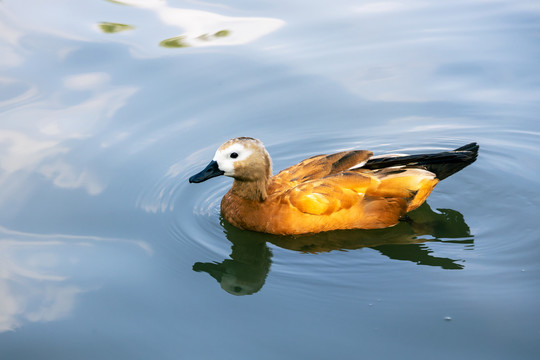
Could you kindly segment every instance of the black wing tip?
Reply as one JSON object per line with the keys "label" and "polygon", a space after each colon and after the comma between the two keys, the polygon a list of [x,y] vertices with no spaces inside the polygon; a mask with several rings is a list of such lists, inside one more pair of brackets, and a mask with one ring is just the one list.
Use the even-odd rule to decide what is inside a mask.
{"label": "black wing tip", "polygon": [[478,156],[478,152],[480,147],[477,142],[472,142],[467,144],[447,153],[447,154],[451,154],[450,158],[446,164],[439,164],[441,165],[433,164],[431,168],[428,165],[428,170],[434,172],[439,180],[442,180],[458,172],[476,161]]}
{"label": "black wing tip", "polygon": [[394,166],[402,166],[408,168],[421,168],[433,172],[439,180],[444,179],[476,161],[479,149],[479,145],[475,141],[453,150],[437,153],[412,155],[393,157],[370,159],[363,168],[373,170],[387,168]]}
{"label": "black wing tip", "polygon": [[478,152],[480,147],[478,143],[474,142],[472,142],[468,144],[458,148],[453,151],[455,152],[465,153],[470,160],[470,163],[474,162],[477,158],[478,156]]}
{"label": "black wing tip", "polygon": [[472,142],[468,144],[458,148],[453,151],[467,151],[475,153],[478,153],[480,145],[476,142]]}

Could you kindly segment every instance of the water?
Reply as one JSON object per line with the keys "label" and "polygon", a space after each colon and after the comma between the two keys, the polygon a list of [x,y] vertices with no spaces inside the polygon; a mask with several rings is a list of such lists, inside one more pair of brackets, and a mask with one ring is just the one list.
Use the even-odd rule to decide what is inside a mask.
{"label": "water", "polygon": [[[418,1],[251,2],[135,1],[4,1],[0,5],[0,359],[299,359],[407,358],[536,359],[540,356],[538,234],[540,151],[539,6],[536,1],[441,1],[432,4]],[[223,222],[219,214],[219,201],[232,182],[222,177],[197,185],[187,183],[188,177],[203,168],[221,143],[235,136],[253,136],[263,140],[273,158],[275,172],[312,155],[348,149],[369,149],[376,153],[438,151],[476,141],[482,146],[477,162],[438,185],[426,204],[411,215],[417,222],[377,231],[341,231],[297,238],[272,236],[241,231]]]}

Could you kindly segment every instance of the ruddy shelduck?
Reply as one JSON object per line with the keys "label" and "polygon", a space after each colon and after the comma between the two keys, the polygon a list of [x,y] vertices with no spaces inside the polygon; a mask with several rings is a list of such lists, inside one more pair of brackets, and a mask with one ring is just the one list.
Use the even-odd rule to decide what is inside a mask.
{"label": "ruddy shelduck", "polygon": [[344,151],[329,155],[320,155],[309,158],[272,176],[272,161],[262,142],[251,137],[239,137],[226,142],[218,148],[213,159],[203,171],[189,178],[189,183],[199,183],[220,175],[225,175],[234,178],[232,187],[224,196],[221,202],[221,211],[224,218],[238,228],[260,232],[285,235],[311,233],[342,229],[373,229],[390,227],[407,218],[406,214],[422,204],[439,181],[462,169],[476,160],[479,147],[475,142],[454,150],[431,154],[409,155],[386,155],[374,157],[372,152],[364,150]]}

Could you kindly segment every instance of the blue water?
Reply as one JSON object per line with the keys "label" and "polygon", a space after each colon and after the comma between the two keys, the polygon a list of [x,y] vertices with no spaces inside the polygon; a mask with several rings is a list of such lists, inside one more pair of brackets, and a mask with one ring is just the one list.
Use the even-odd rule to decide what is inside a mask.
{"label": "blue water", "polygon": [[[139,0],[97,1],[3,1],[0,7],[0,359],[356,359],[360,358],[389,359],[537,359],[540,355],[540,272],[537,221],[540,204],[540,6],[537,1],[418,1],[248,2],[242,1],[218,2]],[[378,154],[431,152],[452,149],[476,140],[481,146],[477,162],[439,184],[424,206],[410,215],[415,222],[377,231],[340,231],[296,238],[272,236],[238,230],[220,219],[219,201],[232,182],[223,176],[194,186],[186,180],[209,162],[219,144],[238,135],[261,138],[272,156],[276,172],[307,157],[349,149],[368,149]]]}

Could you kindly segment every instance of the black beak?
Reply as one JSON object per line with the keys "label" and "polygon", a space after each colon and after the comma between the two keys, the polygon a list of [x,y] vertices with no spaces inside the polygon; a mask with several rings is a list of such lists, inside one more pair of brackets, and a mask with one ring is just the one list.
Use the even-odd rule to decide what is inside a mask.
{"label": "black beak", "polygon": [[214,177],[219,176],[224,174],[224,171],[220,170],[216,161],[212,160],[207,166],[207,167],[200,172],[190,177],[189,180],[190,183],[199,183],[207,180]]}

